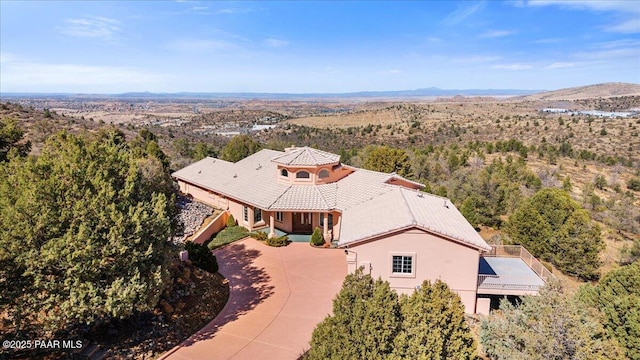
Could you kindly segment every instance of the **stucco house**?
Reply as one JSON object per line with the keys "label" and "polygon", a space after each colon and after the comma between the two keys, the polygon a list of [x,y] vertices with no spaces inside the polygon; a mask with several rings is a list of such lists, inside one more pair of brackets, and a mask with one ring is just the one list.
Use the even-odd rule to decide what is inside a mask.
{"label": "stucco house", "polygon": [[521,247],[490,247],[448,199],[420,191],[423,185],[396,175],[362,169],[342,164],[338,155],[307,147],[290,147],[284,151],[262,150],[236,163],[210,158],[198,161],[172,174],[182,192],[191,195],[198,200],[227,211],[243,226],[250,230],[265,230],[271,237],[283,232],[290,234],[309,234],[317,227],[321,228],[326,242],[344,250],[349,272],[361,267],[373,276],[388,280],[393,288],[400,293],[410,293],[426,279],[441,279],[459,294],[468,313],[488,313],[492,297],[536,293],[550,273]]}

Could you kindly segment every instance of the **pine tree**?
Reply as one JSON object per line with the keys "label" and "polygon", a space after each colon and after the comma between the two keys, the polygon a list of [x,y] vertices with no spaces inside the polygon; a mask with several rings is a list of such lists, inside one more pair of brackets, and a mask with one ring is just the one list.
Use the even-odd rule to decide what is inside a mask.
{"label": "pine tree", "polygon": [[409,156],[405,151],[406,150],[385,146],[367,148],[366,157],[363,166],[366,169],[388,173],[394,172],[403,177],[412,177],[413,173]]}
{"label": "pine tree", "polygon": [[240,135],[232,138],[230,142],[223,148],[220,154],[220,159],[231,162],[236,162],[243,159],[248,156],[259,151],[261,147],[259,143],[256,142],[246,135]]}

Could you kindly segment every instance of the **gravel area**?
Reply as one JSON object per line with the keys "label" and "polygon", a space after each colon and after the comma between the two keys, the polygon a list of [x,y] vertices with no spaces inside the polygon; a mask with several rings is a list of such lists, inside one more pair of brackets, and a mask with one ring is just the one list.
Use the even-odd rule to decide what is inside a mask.
{"label": "gravel area", "polygon": [[173,243],[182,243],[188,237],[195,233],[202,223],[204,219],[211,215],[214,211],[213,208],[183,196],[178,195],[177,200],[177,206],[181,209],[177,220],[184,225],[182,234],[177,234],[173,239]]}

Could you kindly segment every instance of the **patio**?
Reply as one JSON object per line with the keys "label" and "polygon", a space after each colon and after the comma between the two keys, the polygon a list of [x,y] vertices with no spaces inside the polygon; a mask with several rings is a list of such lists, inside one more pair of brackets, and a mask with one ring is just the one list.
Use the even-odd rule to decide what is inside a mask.
{"label": "patio", "polygon": [[306,234],[289,234],[279,229],[275,228],[275,232],[278,237],[282,236],[287,235],[290,241],[295,242],[310,242],[310,236],[312,235]]}

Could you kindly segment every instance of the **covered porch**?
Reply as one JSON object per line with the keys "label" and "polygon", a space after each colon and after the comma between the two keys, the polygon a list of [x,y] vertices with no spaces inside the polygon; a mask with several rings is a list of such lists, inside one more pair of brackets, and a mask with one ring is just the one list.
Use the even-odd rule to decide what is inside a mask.
{"label": "covered porch", "polygon": [[290,240],[296,242],[308,242],[312,233],[315,228],[320,228],[326,242],[329,243],[333,240],[338,229],[338,225],[334,219],[339,218],[339,214],[335,217],[333,212],[290,211],[262,211],[266,214],[265,226],[262,230],[267,232],[270,237],[288,235]]}

